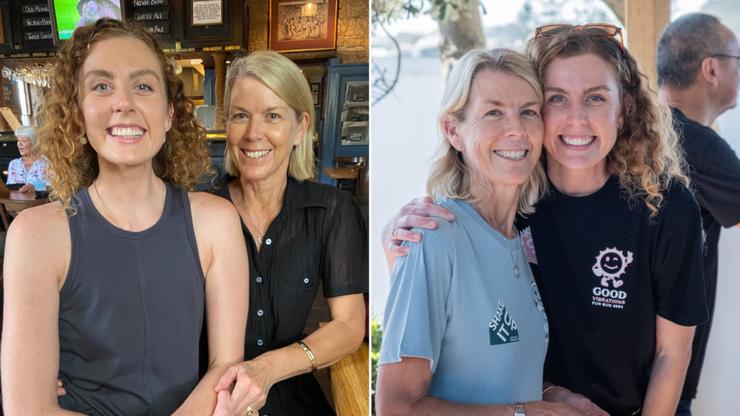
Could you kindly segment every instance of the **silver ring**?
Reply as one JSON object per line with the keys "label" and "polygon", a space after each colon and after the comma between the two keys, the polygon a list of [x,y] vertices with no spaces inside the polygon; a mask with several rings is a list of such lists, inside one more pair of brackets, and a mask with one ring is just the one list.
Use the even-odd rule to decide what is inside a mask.
{"label": "silver ring", "polygon": [[394,239],[398,239],[399,230],[398,228],[394,228],[392,232],[392,236]]}
{"label": "silver ring", "polygon": [[246,410],[247,410],[246,416],[252,416],[254,412],[254,410],[250,407],[252,406],[248,406]]}

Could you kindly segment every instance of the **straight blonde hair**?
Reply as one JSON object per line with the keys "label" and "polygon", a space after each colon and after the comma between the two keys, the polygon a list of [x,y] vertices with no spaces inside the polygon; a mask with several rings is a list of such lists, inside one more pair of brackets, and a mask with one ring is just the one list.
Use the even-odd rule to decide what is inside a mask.
{"label": "straight blonde hair", "polygon": [[[427,192],[430,196],[460,199],[471,201],[475,199],[470,192],[470,176],[460,152],[454,148],[444,136],[444,122],[449,116],[464,122],[466,107],[469,99],[471,86],[476,75],[482,71],[492,71],[515,76],[527,82],[539,98],[540,104],[543,100],[543,91],[535,70],[532,64],[524,55],[508,49],[498,48],[490,50],[477,49],[467,52],[454,66],[448,78],[443,95],[440,113],[438,117],[438,127],[442,133],[442,137],[437,156],[434,160],[430,176],[427,181]],[[547,188],[547,179],[543,168],[539,161],[527,180],[521,187],[516,212],[521,215],[534,213],[534,205]]]}
{"label": "straight blonde hair", "polygon": [[[315,178],[315,158],[313,148],[313,143],[315,135],[315,118],[313,100],[308,83],[298,66],[290,60],[278,53],[270,51],[258,51],[234,61],[227,72],[225,85],[224,106],[225,123],[228,127],[228,116],[230,107],[232,87],[237,79],[243,77],[251,77],[261,82],[285,102],[295,113],[298,121],[305,112],[309,117],[309,123],[304,137],[300,144],[293,147],[289,160],[288,175],[299,181]],[[237,163],[226,145],[224,158],[226,173],[239,178]]]}

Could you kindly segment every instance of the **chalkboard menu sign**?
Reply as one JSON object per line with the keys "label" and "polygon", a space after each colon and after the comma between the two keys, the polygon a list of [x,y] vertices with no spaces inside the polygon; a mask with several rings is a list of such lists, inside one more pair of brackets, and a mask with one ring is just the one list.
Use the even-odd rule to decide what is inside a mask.
{"label": "chalkboard menu sign", "polygon": [[[239,50],[247,44],[248,20],[246,0],[115,0],[116,5],[120,4],[121,15],[124,20],[136,24],[158,37],[165,51],[170,52],[181,52],[202,51],[206,52]],[[62,33],[59,23],[60,17],[65,18],[66,14],[60,14],[60,10],[74,11],[82,0],[0,0],[0,57],[17,58],[51,56],[55,53],[56,45],[68,38],[71,33]],[[84,0],[93,4],[99,0]]]}
{"label": "chalkboard menu sign", "polygon": [[198,49],[207,50],[236,50],[241,47],[244,35],[242,30],[245,25],[242,20],[245,16],[244,0],[122,0],[125,20],[137,24],[158,37],[166,52],[189,52]]}
{"label": "chalkboard menu sign", "polygon": [[170,0],[126,0],[126,21],[134,22],[149,32],[156,35],[161,39],[165,41],[173,39],[171,20],[172,10]]}
{"label": "chalkboard menu sign", "polygon": [[20,7],[20,41],[24,50],[54,50],[52,25],[51,16],[48,2],[44,0],[24,0],[18,2]]}

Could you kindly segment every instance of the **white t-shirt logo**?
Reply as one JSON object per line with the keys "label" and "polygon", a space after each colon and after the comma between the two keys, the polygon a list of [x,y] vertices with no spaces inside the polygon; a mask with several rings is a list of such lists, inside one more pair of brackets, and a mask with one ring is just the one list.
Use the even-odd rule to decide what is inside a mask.
{"label": "white t-shirt logo", "polygon": [[601,277],[601,286],[608,287],[610,281],[614,288],[618,288],[625,283],[619,278],[626,272],[627,267],[633,260],[633,253],[629,251],[626,252],[626,255],[620,250],[615,247],[611,248],[607,247],[596,256],[596,261],[592,268],[593,273],[598,277]]}

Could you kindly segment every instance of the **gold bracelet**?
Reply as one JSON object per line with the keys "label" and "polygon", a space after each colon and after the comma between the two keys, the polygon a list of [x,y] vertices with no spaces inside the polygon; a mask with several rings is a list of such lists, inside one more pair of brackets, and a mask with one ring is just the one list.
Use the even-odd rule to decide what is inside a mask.
{"label": "gold bracelet", "polygon": [[556,387],[558,386],[554,385],[554,384],[549,386],[542,391],[542,397],[544,401],[544,396],[547,391]]}
{"label": "gold bracelet", "polygon": [[298,344],[303,350],[308,357],[311,362],[312,371],[316,371],[318,367],[314,353],[311,350],[303,341],[298,341]]}

